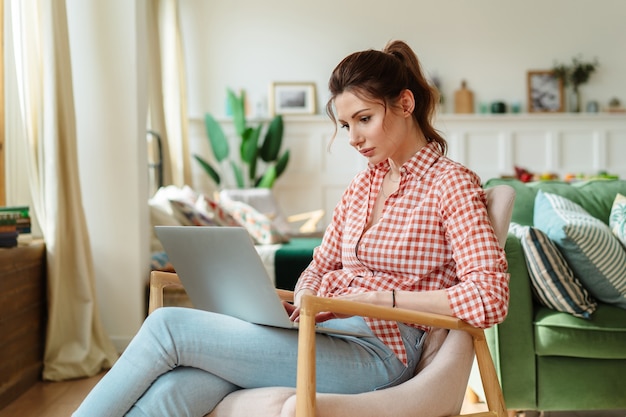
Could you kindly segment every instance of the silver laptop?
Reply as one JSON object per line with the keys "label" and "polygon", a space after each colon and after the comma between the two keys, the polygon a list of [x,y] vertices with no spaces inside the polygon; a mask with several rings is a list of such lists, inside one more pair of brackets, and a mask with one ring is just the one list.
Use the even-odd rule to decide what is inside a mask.
{"label": "silver laptop", "polygon": [[[297,328],[297,324],[291,321],[279,297],[247,230],[241,227],[181,226],[155,226],[155,230],[194,307],[200,309],[227,315],[258,324],[290,329]],[[372,335],[319,327],[318,332],[331,333],[364,337]]]}

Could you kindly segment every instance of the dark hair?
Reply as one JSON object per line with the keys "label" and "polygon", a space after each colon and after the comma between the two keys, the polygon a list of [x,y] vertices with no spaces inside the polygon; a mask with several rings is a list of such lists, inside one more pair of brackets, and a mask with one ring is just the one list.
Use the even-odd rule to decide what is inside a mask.
{"label": "dark hair", "polygon": [[392,41],[386,45],[382,51],[369,50],[353,53],[342,60],[332,72],[329,82],[330,98],[326,106],[327,113],[333,122],[337,123],[333,108],[333,103],[336,97],[342,93],[348,91],[362,98],[377,101],[381,101],[385,109],[396,104],[401,92],[407,89],[413,93],[415,100],[415,107],[413,111],[413,117],[429,142],[436,142],[441,152],[445,155],[447,151],[447,142],[431,124],[439,98],[437,90],[431,86],[424,76],[417,56],[409,46],[403,41]]}

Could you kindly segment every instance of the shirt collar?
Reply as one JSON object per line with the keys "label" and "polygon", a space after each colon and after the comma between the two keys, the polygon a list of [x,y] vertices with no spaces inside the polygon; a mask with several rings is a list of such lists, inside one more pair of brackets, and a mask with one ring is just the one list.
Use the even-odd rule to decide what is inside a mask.
{"label": "shirt collar", "polygon": [[[442,155],[440,150],[435,142],[429,142],[417,152],[406,162],[402,166],[403,171],[409,173],[417,178],[421,177]],[[389,169],[389,162],[386,160],[375,165],[369,164],[369,168],[374,172],[379,171],[384,175]]]}

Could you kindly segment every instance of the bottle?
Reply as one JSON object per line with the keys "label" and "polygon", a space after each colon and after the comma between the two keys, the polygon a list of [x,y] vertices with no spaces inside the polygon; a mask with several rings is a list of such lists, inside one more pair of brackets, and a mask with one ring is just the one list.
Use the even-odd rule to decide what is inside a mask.
{"label": "bottle", "polygon": [[461,84],[461,88],[455,92],[454,112],[458,114],[469,114],[474,113],[474,99],[473,92],[467,88],[466,80],[463,80]]}

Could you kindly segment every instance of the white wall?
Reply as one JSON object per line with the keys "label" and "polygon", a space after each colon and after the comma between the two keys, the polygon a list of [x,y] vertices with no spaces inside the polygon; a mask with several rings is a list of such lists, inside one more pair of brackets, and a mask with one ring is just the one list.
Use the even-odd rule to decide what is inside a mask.
{"label": "white wall", "polygon": [[142,37],[145,2],[121,0],[67,0],[68,15],[77,125],[79,163],[83,198],[95,266],[96,286],[104,327],[118,349],[122,349],[137,331],[145,315],[144,294],[149,267],[147,166],[145,144],[146,131],[145,68],[145,43]]}
{"label": "white wall", "polygon": [[382,2],[375,0],[344,1],[330,0],[298,1],[288,0],[180,0],[190,99],[190,117],[200,117],[207,111],[223,116],[226,87],[248,90],[251,108],[266,98],[269,83],[273,81],[314,81],[318,86],[320,109],[326,100],[326,85],[329,74],[342,57],[353,51],[370,48],[380,49],[390,39],[404,39],[415,49],[427,74],[437,74],[442,79],[447,111],[452,111],[451,96],[464,78],[478,101],[490,102],[496,100],[526,102],[526,70],[550,69],[556,61],[569,62],[573,56],[580,54],[587,59],[598,58],[601,66],[588,85],[582,87],[584,101],[593,99],[605,104],[614,95],[626,103],[626,52],[626,2],[619,0],[590,1],[586,0],[464,0],[389,0]]}

